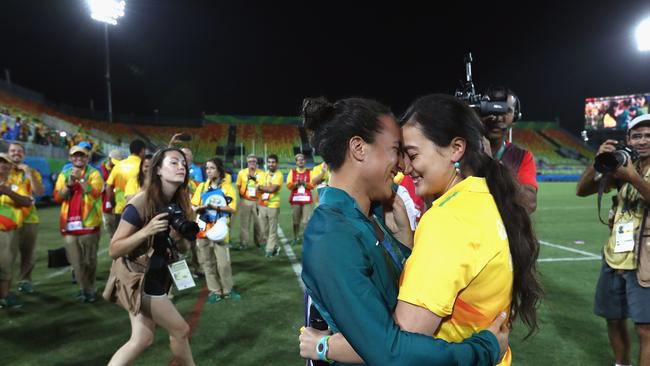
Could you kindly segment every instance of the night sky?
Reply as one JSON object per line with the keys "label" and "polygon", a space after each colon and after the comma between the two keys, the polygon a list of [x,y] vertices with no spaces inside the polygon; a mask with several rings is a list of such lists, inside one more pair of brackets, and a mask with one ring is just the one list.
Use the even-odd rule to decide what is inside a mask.
{"label": "night sky", "polygon": [[[194,117],[204,113],[260,115],[297,115],[302,97],[324,95],[332,99],[354,96],[373,97],[391,106],[396,114],[401,113],[415,97],[432,92],[453,92],[464,78],[463,54],[471,50],[474,56],[474,81],[480,92],[492,85],[509,85],[521,98],[525,120],[556,120],[572,132],[583,128],[584,97],[650,92],[650,53],[638,53],[633,34],[635,26],[650,13],[650,1],[588,1],[484,2],[476,5],[469,1],[424,2],[361,3],[328,1],[291,3],[272,1],[127,0],[126,15],[110,32],[111,63],[114,113],[152,114],[158,108],[161,115]],[[0,6],[0,67],[10,69],[12,82],[43,93],[51,101],[85,108],[93,98],[96,109],[106,109],[103,25],[92,20],[83,0],[3,0]]]}

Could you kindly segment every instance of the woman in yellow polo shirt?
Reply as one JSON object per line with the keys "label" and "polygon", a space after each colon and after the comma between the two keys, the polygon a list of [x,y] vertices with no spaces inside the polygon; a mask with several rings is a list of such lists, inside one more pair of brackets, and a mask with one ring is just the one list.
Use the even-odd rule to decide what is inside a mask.
{"label": "woman in yellow polo shirt", "polygon": [[127,203],[139,192],[144,189],[146,175],[147,175],[151,160],[153,156],[152,154],[147,154],[142,158],[138,174],[127,181],[124,191],[124,196]]}
{"label": "woman in yellow polo shirt", "polygon": [[[529,327],[529,335],[538,328],[536,308],[542,292],[537,276],[536,265],[539,249],[527,211],[520,203],[517,194],[519,187],[509,169],[484,153],[482,145],[483,127],[473,110],[454,97],[438,94],[423,97],[414,102],[404,116],[403,138],[406,157],[406,173],[411,175],[416,186],[416,193],[426,200],[436,199],[421,220],[415,234],[414,247],[402,274],[398,304],[395,314],[397,320],[411,331],[430,334],[448,341],[457,342],[488,326],[501,311],[507,311],[513,318],[519,318]],[[509,350],[500,364],[510,365],[513,357]]]}

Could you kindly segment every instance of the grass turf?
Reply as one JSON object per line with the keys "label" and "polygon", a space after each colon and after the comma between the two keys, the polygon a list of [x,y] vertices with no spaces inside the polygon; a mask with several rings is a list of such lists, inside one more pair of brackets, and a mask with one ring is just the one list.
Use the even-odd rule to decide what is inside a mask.
{"label": "grass turf", "polygon": [[[58,207],[40,208],[41,223],[38,240],[38,261],[34,272],[35,294],[19,295],[26,305],[20,310],[0,310],[0,364],[21,365],[105,365],[111,356],[130,336],[130,325],[126,312],[117,306],[100,300],[94,304],[82,304],[73,299],[78,287],[71,283],[70,269],[47,269],[47,250],[63,246],[57,227]],[[259,365],[304,365],[298,354],[297,336],[303,315],[302,292],[290,262],[283,250],[282,256],[266,259],[262,249],[250,248],[245,251],[231,251],[235,288],[242,296],[241,301],[222,301],[214,305],[204,304],[192,337],[192,351],[197,364]],[[565,260],[540,262],[538,266],[546,293],[540,309],[540,331],[526,341],[521,340],[527,329],[521,324],[516,324],[511,337],[515,365],[557,365],[569,363],[580,365],[609,365],[613,364],[604,321],[592,314],[594,291],[600,265],[599,259],[577,260],[590,256],[542,244],[540,258]],[[544,183],[540,185],[538,209],[534,216],[535,227],[540,241],[598,255],[607,234],[607,228],[596,221],[596,197],[578,198],[574,195],[575,183]],[[168,363],[171,357],[166,331],[158,329],[154,345],[138,358],[136,365],[159,365]],[[187,319],[195,316],[204,282],[199,280],[196,288],[175,292],[174,304]],[[101,238],[97,287],[101,291],[107,276],[110,262],[106,251],[108,241],[105,236]],[[280,225],[285,235],[291,240],[291,212],[288,205],[281,208]],[[239,226],[236,220],[233,232],[233,242],[239,242]],[[633,333],[633,356],[638,352],[636,337]],[[300,261],[300,245],[292,248]],[[287,202],[287,191],[283,189],[283,205]],[[610,200],[604,197],[604,207],[608,206]]]}

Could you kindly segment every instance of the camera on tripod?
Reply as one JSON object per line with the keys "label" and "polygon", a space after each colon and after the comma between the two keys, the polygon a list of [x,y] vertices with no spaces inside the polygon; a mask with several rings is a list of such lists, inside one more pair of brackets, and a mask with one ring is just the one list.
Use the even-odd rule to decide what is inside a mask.
{"label": "camera on tripod", "polygon": [[628,162],[633,163],[637,161],[639,157],[638,152],[631,147],[619,142],[617,142],[616,149],[612,152],[605,152],[600,154],[595,157],[594,167],[596,171],[603,174],[612,173],[621,166],[626,166]]}
{"label": "camera on tripod", "polygon": [[472,70],[471,65],[473,60],[471,52],[465,55],[464,59],[466,75],[466,79],[464,83],[461,84],[461,88],[457,89],[455,93],[455,97],[465,102],[470,107],[474,109],[480,117],[484,117],[492,115],[500,115],[508,112],[507,102],[496,102],[490,100],[489,96],[485,95],[477,94],[472,78]]}

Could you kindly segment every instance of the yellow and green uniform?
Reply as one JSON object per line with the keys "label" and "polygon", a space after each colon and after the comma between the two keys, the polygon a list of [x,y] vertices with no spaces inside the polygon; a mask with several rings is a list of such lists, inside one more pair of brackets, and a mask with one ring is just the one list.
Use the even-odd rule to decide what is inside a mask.
{"label": "yellow and green uniform", "polygon": [[[24,176],[24,171],[17,169],[12,169],[10,173],[10,181],[24,182],[27,186],[28,191],[30,197],[32,194],[33,188],[30,181]],[[28,224],[35,224],[39,223],[39,218],[36,207],[33,203],[29,208],[23,223]],[[42,185],[42,177],[40,173],[35,169],[31,169],[32,180],[33,179],[37,181]]]}
{"label": "yellow and green uniform", "polygon": [[[223,193],[227,197],[233,198],[227,206],[235,211],[236,211],[237,207],[237,201],[236,192],[233,185],[226,182],[222,180],[218,187]],[[202,195],[208,191],[210,186],[210,181],[208,180],[199,184],[194,193],[191,200],[191,204],[194,206],[200,206],[205,205],[205,202],[202,202]],[[200,238],[205,238],[205,233],[216,223],[206,223],[205,229],[200,232],[197,237]],[[227,244],[229,241],[229,234],[225,240]],[[232,218],[232,214],[228,219],[229,223]]]}
{"label": "yellow and green uniform", "polygon": [[[91,166],[87,165],[82,175],[81,179],[89,183],[83,191],[80,214],[81,220],[81,227],[78,232],[94,231],[98,230],[102,220],[102,203],[101,196],[104,185],[100,172]],[[68,215],[70,207],[70,197],[62,196],[61,190],[65,187],[73,168],[71,167],[60,173],[57,179],[53,193],[55,201],[61,203],[60,224],[60,231],[65,234],[69,233],[68,222]]]}
{"label": "yellow and green uniform", "polygon": [[115,206],[114,213],[118,215],[121,214],[126,204],[125,195],[125,188],[130,178],[137,177],[140,168],[141,158],[136,155],[130,155],[129,157],[121,161],[112,169],[106,184],[114,186]]}
{"label": "yellow and green uniform", "polygon": [[[488,327],[501,311],[509,312],[512,298],[513,272],[506,230],[497,207],[484,178],[469,177],[453,187],[433,203],[431,208],[424,214],[416,230],[413,252],[406,262],[402,275],[398,299],[426,309],[442,318],[440,326],[433,336],[452,342],[460,342],[477,332]],[[500,365],[510,365],[513,360],[509,349]]]}
{"label": "yellow and green uniform", "polygon": [[[311,182],[312,186],[314,185],[313,181],[313,177],[320,175],[323,170],[323,167],[324,163],[322,163],[315,166],[314,167],[311,172]],[[318,185],[315,187],[320,188],[329,185],[329,181],[330,177],[329,172],[330,171],[326,170],[323,176],[323,181]]]}
{"label": "yellow and green uniform", "polygon": [[[31,207],[17,207],[12,199],[6,195],[0,195],[0,231],[6,231],[15,230],[21,227],[29,213]],[[31,188],[26,180],[21,181],[12,179],[11,174],[8,179],[7,183],[15,193],[25,196],[31,196]]]}
{"label": "yellow and green uniform", "polygon": [[[273,193],[260,192],[262,193],[259,196],[259,205],[271,208],[280,208],[280,190]],[[284,181],[283,176],[280,170],[276,170],[276,171],[272,173],[269,171],[265,172],[263,181],[259,184],[263,186],[276,185],[280,187],[282,186]]]}
{"label": "yellow and green uniform", "polygon": [[260,194],[256,187],[263,182],[263,178],[265,174],[263,170],[257,169],[255,172],[255,176],[256,180],[248,179],[248,168],[239,171],[237,178],[236,184],[238,187],[241,198],[245,200],[252,201],[257,201]]}

